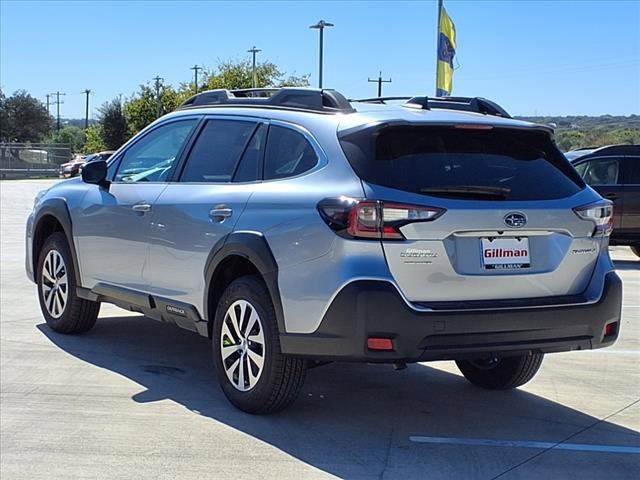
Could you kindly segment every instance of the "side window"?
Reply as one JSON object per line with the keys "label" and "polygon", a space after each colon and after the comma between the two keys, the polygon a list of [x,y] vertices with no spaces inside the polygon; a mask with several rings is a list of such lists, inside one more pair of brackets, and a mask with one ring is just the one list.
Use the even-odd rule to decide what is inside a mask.
{"label": "side window", "polygon": [[601,158],[588,161],[577,167],[578,171],[582,176],[585,182],[591,186],[602,185],[614,185],[618,184],[619,176],[619,159],[615,158]]}
{"label": "side window", "polygon": [[277,179],[295,176],[303,173],[313,168],[318,163],[318,158],[313,148],[304,136],[300,133],[292,129],[275,125],[271,125],[268,135],[264,169],[264,180]]}
{"label": "side window", "polygon": [[230,182],[237,163],[248,141],[256,126],[255,122],[235,120],[209,120],[200,133],[187,159],[181,180],[183,182]]}
{"label": "side window", "polygon": [[120,161],[114,180],[116,182],[132,183],[141,182],[162,182],[168,179],[175,161],[190,133],[198,121],[191,119],[168,123],[153,130],[127,149]]}
{"label": "side window", "polygon": [[631,156],[625,158],[625,165],[627,173],[624,182],[625,184],[636,185],[640,185],[640,157],[635,157]]}
{"label": "side window", "polygon": [[237,168],[233,181],[236,182],[246,182],[260,180],[262,176],[262,155],[267,134],[267,125],[261,124],[253,135],[249,143]]}

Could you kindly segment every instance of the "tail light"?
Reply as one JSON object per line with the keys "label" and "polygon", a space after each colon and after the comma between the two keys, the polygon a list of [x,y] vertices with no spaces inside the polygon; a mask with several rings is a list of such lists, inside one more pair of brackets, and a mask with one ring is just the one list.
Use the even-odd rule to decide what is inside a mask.
{"label": "tail light", "polygon": [[346,238],[401,240],[406,239],[399,229],[408,223],[431,221],[436,219],[444,213],[445,209],[437,207],[412,205],[376,200],[360,200],[347,197],[323,199],[318,205],[318,211],[328,226],[338,234]]}
{"label": "tail light", "polygon": [[613,205],[611,201],[603,199],[602,200],[583,206],[574,208],[574,212],[583,220],[589,220],[593,222],[595,226],[592,236],[609,236],[613,229]]}

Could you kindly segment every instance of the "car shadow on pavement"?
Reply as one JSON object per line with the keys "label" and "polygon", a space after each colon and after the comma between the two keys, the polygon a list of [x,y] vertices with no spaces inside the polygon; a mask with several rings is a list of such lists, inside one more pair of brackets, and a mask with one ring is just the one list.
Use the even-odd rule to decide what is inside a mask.
{"label": "car shadow on pavement", "polygon": [[[238,411],[228,403],[217,382],[212,365],[209,341],[193,333],[140,316],[100,318],[92,332],[78,336],[56,334],[44,324],[37,325],[40,331],[62,350],[80,359],[123,376],[140,385],[143,390],[131,398],[141,404],[168,399],[184,406],[196,415],[207,417],[259,439],[316,468],[342,478],[390,476],[408,478],[424,477],[426,469],[438,466],[429,476],[466,478],[498,475],[507,468],[536,455],[541,450],[521,448],[479,451],[469,447],[417,444],[408,440],[411,435],[541,441],[561,441],[581,430],[597,424],[598,435],[586,443],[638,445],[640,438],[637,432],[595,418],[578,411],[521,390],[498,392],[485,391],[472,386],[460,376],[417,364],[398,372],[388,365],[332,364],[310,370],[299,399],[288,410],[274,415],[254,416]],[[615,471],[634,472],[638,455],[615,454]],[[610,471],[611,454],[589,453],[590,457],[602,455],[601,473]],[[462,461],[459,452],[470,449]],[[211,438],[212,449],[220,439]],[[576,452],[561,452],[568,456]]]}
{"label": "car shadow on pavement", "polygon": [[616,260],[613,262],[616,270],[640,270],[640,259],[638,260]]}

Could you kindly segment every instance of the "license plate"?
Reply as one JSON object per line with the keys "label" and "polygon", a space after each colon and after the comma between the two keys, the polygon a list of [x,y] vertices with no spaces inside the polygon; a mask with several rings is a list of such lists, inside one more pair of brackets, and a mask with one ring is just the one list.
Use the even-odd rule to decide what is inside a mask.
{"label": "license plate", "polygon": [[529,243],[528,238],[481,238],[482,250],[482,263],[484,268],[490,270],[516,270],[530,267],[530,260]]}

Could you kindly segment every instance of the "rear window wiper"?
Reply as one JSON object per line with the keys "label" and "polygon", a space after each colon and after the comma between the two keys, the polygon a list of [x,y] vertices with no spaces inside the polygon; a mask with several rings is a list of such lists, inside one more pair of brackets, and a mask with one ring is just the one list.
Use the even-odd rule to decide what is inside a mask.
{"label": "rear window wiper", "polygon": [[479,198],[487,198],[499,200],[506,200],[512,189],[504,187],[480,186],[466,186],[453,186],[429,187],[420,189],[420,193],[437,196],[454,197]]}

